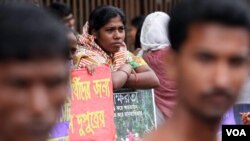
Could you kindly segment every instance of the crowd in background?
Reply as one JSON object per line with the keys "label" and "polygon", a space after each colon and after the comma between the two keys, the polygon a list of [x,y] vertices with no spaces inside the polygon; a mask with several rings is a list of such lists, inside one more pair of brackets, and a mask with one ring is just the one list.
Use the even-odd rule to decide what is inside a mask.
{"label": "crowd in background", "polygon": [[[167,13],[159,11],[152,12],[148,15],[143,15],[136,17],[126,26],[126,16],[122,10],[113,6],[101,6],[96,8],[89,16],[89,18],[80,32],[75,30],[75,26],[76,20],[71,10],[66,4],[56,2],[47,7],[39,7],[48,13],[37,14],[36,16],[43,16],[50,12],[51,17],[47,17],[47,22],[56,22],[63,23],[65,27],[58,26],[66,32],[60,33],[60,30],[55,28],[56,24],[49,27],[44,26],[45,22],[40,22],[41,30],[43,26],[45,31],[54,28],[56,35],[49,35],[40,31],[42,35],[33,41],[39,41],[40,45],[31,41],[30,45],[45,46],[59,46],[59,41],[51,41],[50,45],[46,44],[45,38],[56,38],[63,41],[63,36],[59,34],[65,34],[68,42],[64,42],[69,48],[70,53],[67,58],[68,69],[77,69],[86,68],[90,75],[94,75],[97,67],[103,64],[109,65],[111,71],[113,88],[114,90],[123,88],[142,89],[153,89],[155,97],[157,125],[162,126],[166,121],[172,117],[177,102],[178,90],[176,77],[173,72],[169,69],[172,65],[173,61],[170,38],[168,29],[171,18]],[[241,91],[242,95],[236,104],[232,106],[237,125],[238,124],[250,124],[250,97],[249,92],[250,88],[249,79]],[[52,58],[51,55],[62,57],[66,57],[63,48],[48,49],[50,53],[36,52],[30,48],[26,47],[28,51],[38,54],[40,53]],[[132,131],[128,131],[127,141],[135,141],[135,136]],[[61,80],[63,84],[63,79],[58,76],[58,80],[53,80],[51,85]],[[127,46],[133,46],[134,51],[130,52]],[[28,55],[24,53],[26,58],[32,57],[32,54]],[[203,61],[210,57],[206,53]],[[39,29],[35,29],[29,34],[33,34]],[[28,20],[30,28],[32,30],[31,22]],[[58,100],[56,104],[60,105],[61,101]],[[124,43],[127,36],[128,42]],[[37,18],[38,22],[43,19]],[[22,41],[20,41],[19,45],[22,45]],[[26,16],[20,15],[21,18]],[[21,24],[19,28],[23,28]],[[29,33],[28,29],[25,32]],[[39,5],[35,3],[37,7]]]}

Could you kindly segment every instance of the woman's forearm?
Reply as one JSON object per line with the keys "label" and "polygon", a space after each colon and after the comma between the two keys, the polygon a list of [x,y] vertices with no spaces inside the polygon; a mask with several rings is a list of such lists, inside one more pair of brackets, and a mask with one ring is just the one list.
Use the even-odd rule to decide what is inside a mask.
{"label": "woman's forearm", "polygon": [[126,86],[129,87],[139,89],[148,89],[158,87],[160,84],[159,80],[155,74],[151,71],[147,71],[145,72],[137,73],[135,77],[135,74],[131,74],[129,77],[129,78],[126,83]]}

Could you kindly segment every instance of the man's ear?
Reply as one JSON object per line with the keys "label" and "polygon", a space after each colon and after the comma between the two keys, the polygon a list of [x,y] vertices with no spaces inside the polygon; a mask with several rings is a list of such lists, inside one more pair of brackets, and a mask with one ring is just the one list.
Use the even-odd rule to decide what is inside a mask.
{"label": "man's ear", "polygon": [[168,53],[165,58],[166,59],[165,61],[167,66],[166,67],[167,70],[165,71],[168,73],[168,77],[172,80],[176,80],[178,76],[176,75],[178,74],[177,71],[177,60],[178,62],[177,57],[178,53],[172,49],[170,48],[168,51]]}

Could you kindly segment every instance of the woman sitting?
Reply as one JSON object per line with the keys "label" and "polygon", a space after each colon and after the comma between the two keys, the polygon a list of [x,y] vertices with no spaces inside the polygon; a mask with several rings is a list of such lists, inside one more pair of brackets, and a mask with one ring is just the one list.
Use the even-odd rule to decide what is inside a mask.
{"label": "woman sitting", "polygon": [[125,36],[125,16],[123,12],[119,9],[115,7],[111,6],[101,6],[96,9],[90,14],[89,21],[84,27],[82,36],[78,39],[82,47],[77,55],[77,68],[81,68],[86,67],[89,71],[92,74],[97,66],[104,64],[108,64],[110,66],[112,73],[112,80],[114,89],[118,89],[124,87],[139,89],[144,89],[153,88],[159,86],[159,80],[155,74],[145,62],[142,58],[134,56],[133,54],[128,51],[124,42]]}

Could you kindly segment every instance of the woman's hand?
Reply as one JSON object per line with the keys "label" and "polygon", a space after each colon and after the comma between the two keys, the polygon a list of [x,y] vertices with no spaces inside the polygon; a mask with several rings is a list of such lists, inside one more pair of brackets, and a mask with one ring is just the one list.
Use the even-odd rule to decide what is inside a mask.
{"label": "woman's hand", "polygon": [[98,66],[99,65],[93,64],[89,64],[91,65],[86,65],[87,70],[90,75],[92,75],[95,71]]}
{"label": "woman's hand", "polygon": [[122,66],[116,71],[112,72],[112,76],[113,88],[116,89],[122,88],[125,84],[129,78],[133,70],[132,66],[128,65],[130,64],[126,64]]}
{"label": "woman's hand", "polygon": [[133,70],[132,66],[128,64],[124,64],[124,65],[120,67],[117,71],[124,71],[128,73],[129,76],[131,74]]}
{"label": "woman's hand", "polygon": [[126,81],[126,86],[131,88],[140,89],[150,89],[158,87],[160,84],[159,80],[155,73],[151,69],[151,68],[146,65],[144,65],[139,67],[134,71],[132,71],[132,72],[127,82]]}

